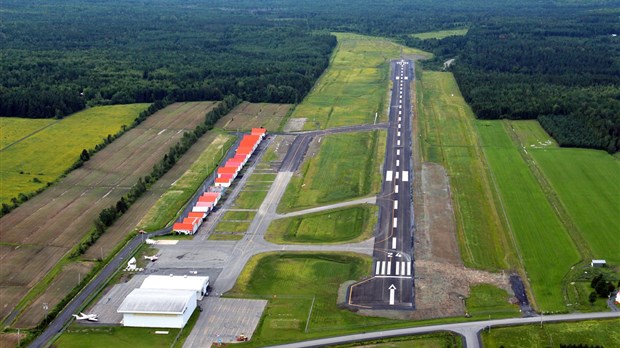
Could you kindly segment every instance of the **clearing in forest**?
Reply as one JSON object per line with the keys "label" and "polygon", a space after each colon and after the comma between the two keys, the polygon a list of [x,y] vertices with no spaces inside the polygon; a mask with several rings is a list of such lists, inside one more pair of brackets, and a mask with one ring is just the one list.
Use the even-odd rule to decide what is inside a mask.
{"label": "clearing in forest", "polygon": [[303,101],[298,105],[293,113],[292,118],[306,118],[304,129],[321,129],[360,124],[372,123],[375,117],[375,113],[379,113],[378,121],[385,121],[387,117],[385,101],[385,96],[389,86],[389,66],[390,60],[405,56],[415,56],[430,57],[429,53],[399,45],[387,39],[347,33],[335,33],[338,41],[329,66]]}
{"label": "clearing in forest", "polygon": [[228,131],[248,131],[252,128],[256,128],[261,127],[266,128],[268,132],[272,132],[277,131],[284,120],[292,105],[288,104],[260,103],[256,103],[242,102],[216,123],[215,127],[222,128]]}
{"label": "clearing in forest", "polygon": [[463,36],[467,34],[468,30],[466,27],[461,29],[456,29],[436,31],[419,33],[412,34],[409,36],[423,40],[430,39],[441,39],[452,36]]}

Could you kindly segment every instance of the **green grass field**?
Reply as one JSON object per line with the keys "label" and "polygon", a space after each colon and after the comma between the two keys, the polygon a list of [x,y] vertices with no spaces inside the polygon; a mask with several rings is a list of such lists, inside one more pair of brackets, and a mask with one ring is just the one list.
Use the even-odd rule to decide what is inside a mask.
{"label": "green grass field", "polygon": [[539,324],[499,328],[492,328],[491,332],[484,331],[481,335],[485,347],[503,347],[507,348],[516,347],[530,347],[534,348],[539,347],[558,347],[561,345],[576,344],[584,344],[589,346],[616,347],[620,346],[620,332],[618,328],[620,325],[620,319],[614,319],[610,320],[586,321],[577,322],[563,323],[544,324],[542,329]]}
{"label": "green grass field", "polygon": [[470,295],[466,300],[467,311],[472,317],[480,319],[489,318],[489,317],[493,319],[511,317],[518,317],[520,314],[519,307],[508,302],[509,296],[505,290],[486,284],[474,285],[470,290]]}
{"label": "green grass field", "polygon": [[306,98],[296,108],[291,117],[296,118],[307,118],[304,129],[328,128],[358,124],[372,123],[377,112],[381,116],[379,120],[383,121],[387,119],[386,111],[384,107],[385,96],[389,81],[389,61],[405,55],[417,55],[431,57],[428,53],[399,45],[384,38],[371,37],[348,33],[336,33],[338,44],[332,56],[330,64]]}
{"label": "green grass field", "polygon": [[442,39],[451,36],[463,36],[467,34],[468,30],[466,27],[462,29],[445,30],[439,31],[427,32],[411,34],[410,36],[420,39],[424,40],[429,39]]}
{"label": "green grass field", "polygon": [[[131,104],[129,105],[99,106],[88,109],[69,116],[57,122],[46,120],[54,123],[38,132],[33,134],[33,130],[39,129],[45,126],[45,122],[34,120],[2,119],[3,146],[0,155],[2,159],[2,166],[0,170],[0,203],[5,203],[20,193],[29,193],[45,186],[47,182],[53,182],[77,160],[83,149],[91,149],[101,142],[108,134],[114,134],[121,130],[122,125],[129,125],[148,104]],[[14,142],[21,137],[17,134],[31,135],[20,141]],[[30,121],[35,122],[30,125]]]}
{"label": "green grass field", "polygon": [[[118,327],[88,327],[72,326],[70,329],[66,330],[53,345],[60,348],[80,348],[84,347],[101,348],[115,347],[124,348],[158,348],[156,347],[166,348],[170,347],[174,341],[179,329],[164,329],[142,328]],[[153,333],[157,330],[169,331],[168,335],[160,335]]]}
{"label": "green grass field", "polygon": [[274,220],[269,227],[265,236],[268,241],[281,244],[298,243],[328,243],[351,242],[365,240],[372,236],[377,219],[378,210],[377,206],[365,205],[331,210],[318,213]]}
{"label": "green grass field", "polygon": [[505,213],[529,279],[539,309],[545,311],[563,311],[567,309],[562,292],[562,280],[571,267],[579,261],[580,257],[570,237],[550,204],[536,179],[521,156],[517,147],[509,137],[505,128],[506,123],[499,121],[478,121],[477,126],[493,176],[501,197],[501,208]]}
{"label": "green grass field", "polygon": [[[344,253],[269,253],[255,256],[247,264],[234,287],[227,295],[237,297],[265,298],[269,300],[266,309],[250,343],[251,346],[262,346],[290,341],[298,341],[343,330],[361,329],[368,326],[386,323],[394,323],[399,321],[357,315],[351,311],[340,309],[336,306],[338,287],[347,280],[355,280],[368,275],[371,265],[371,258]],[[306,327],[311,306],[312,311],[308,325],[308,333],[304,332]]]}
{"label": "green grass field", "polygon": [[154,231],[163,228],[172,222],[177,216],[186,202],[190,199],[197,189],[218,164],[223,152],[232,145],[234,138],[232,135],[222,134],[205,135],[213,138],[209,145],[203,151],[198,158],[186,172],[163,193],[156,203],[143,218],[138,225],[138,229],[143,229],[147,231]]}
{"label": "green grass field", "polygon": [[278,207],[278,211],[286,212],[299,209],[312,207],[364,196],[379,192],[381,181],[381,173],[379,168],[383,161],[385,154],[385,146],[387,133],[383,131],[372,131],[370,132],[346,133],[326,136],[322,138],[321,146],[316,156],[305,161],[301,169],[302,175],[297,175],[293,177],[284,194]]}
{"label": "green grass field", "polygon": [[33,135],[33,133],[37,132],[52,124],[59,122],[58,120],[52,119],[30,119],[11,117],[0,117],[0,151],[5,150],[3,149],[19,140]]}
{"label": "green grass field", "polygon": [[620,160],[602,151],[583,149],[553,148],[544,149],[537,148],[528,150],[556,192],[565,208],[581,234],[588,244],[595,258],[604,259],[612,263],[620,263],[619,243],[618,239],[620,228],[620,180],[618,176],[620,172]]}
{"label": "green grass field", "polygon": [[420,147],[423,161],[434,162],[443,165],[449,175],[458,233],[461,255],[466,265],[470,267],[496,271],[503,268],[516,267],[517,263],[507,239],[502,223],[495,207],[495,200],[488,171],[475,126],[475,118],[471,110],[462,97],[452,74],[444,72],[418,71],[416,90],[418,105]]}

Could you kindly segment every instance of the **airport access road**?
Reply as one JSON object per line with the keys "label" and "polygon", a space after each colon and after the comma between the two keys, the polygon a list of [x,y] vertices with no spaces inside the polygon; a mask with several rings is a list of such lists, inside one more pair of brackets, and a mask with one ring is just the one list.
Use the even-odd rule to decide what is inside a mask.
{"label": "airport access road", "polygon": [[379,227],[376,232],[373,256],[373,276],[350,286],[347,300],[349,306],[368,309],[399,309],[410,310],[414,309],[413,224],[412,172],[411,125],[412,118],[410,90],[414,77],[413,62],[409,60],[396,60],[391,62],[393,87],[391,93],[388,134],[383,178],[382,191],[376,200],[380,210]]}
{"label": "airport access road", "polygon": [[461,335],[465,338],[465,347],[470,348],[477,348],[481,347],[479,336],[480,331],[493,327],[509,326],[529,324],[557,322],[586,320],[620,318],[620,312],[598,312],[596,313],[584,313],[553,315],[541,317],[514,318],[471,322],[457,323],[399,329],[372,332],[335,337],[320,339],[274,346],[274,348],[299,348],[322,347],[355,342],[361,342],[376,339],[422,334],[445,331],[449,331],[457,333]]}

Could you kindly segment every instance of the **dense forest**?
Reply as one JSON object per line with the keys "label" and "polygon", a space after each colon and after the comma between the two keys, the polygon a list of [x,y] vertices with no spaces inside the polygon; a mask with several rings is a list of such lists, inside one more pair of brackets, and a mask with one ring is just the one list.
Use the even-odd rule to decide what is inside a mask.
{"label": "dense forest", "polygon": [[169,96],[177,100],[220,100],[224,95],[232,94],[249,101],[294,103],[305,95],[328,64],[328,58],[337,41],[330,33],[309,31],[299,22],[271,21],[258,16],[228,14],[224,16],[207,8],[187,8],[179,1],[128,2],[108,1],[77,1],[50,2],[4,1],[0,15],[0,115],[37,118],[60,117],[95,104],[150,102]]}
{"label": "dense forest", "polygon": [[[443,60],[457,58],[452,67],[462,92],[479,118],[537,119],[561,145],[597,148],[615,152],[620,148],[620,56],[619,30],[619,0],[522,0],[514,3],[501,0],[456,0],[448,3],[429,0],[404,1],[398,0],[129,0],[68,0],[61,2],[4,0],[0,8],[0,116],[61,117],[90,105],[156,101],[166,97],[176,100],[218,100],[230,94],[252,102],[298,102],[305,96],[327,65],[336,41],[329,31],[346,31],[390,37],[404,44],[433,52],[436,58],[426,67],[440,67]],[[423,40],[410,37],[411,33],[464,27],[471,29],[465,37]]]}
{"label": "dense forest", "polygon": [[468,33],[467,42],[454,67],[454,72],[462,92],[479,118],[488,119],[508,118],[513,119],[538,119],[544,128],[563,146],[605,149],[612,153],[620,150],[620,36],[620,23],[617,12],[582,12],[572,11],[561,15],[529,18],[491,19],[474,26]]}

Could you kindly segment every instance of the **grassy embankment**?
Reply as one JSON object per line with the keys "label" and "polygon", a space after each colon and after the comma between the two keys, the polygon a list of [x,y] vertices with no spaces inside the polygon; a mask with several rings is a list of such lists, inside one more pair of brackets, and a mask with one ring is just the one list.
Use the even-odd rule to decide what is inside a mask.
{"label": "grassy embankment", "polygon": [[269,300],[262,318],[248,346],[261,346],[291,341],[296,341],[348,331],[385,323],[395,323],[399,321],[378,318],[359,316],[352,312],[338,308],[336,301],[339,285],[348,280],[355,280],[368,275],[372,259],[354,254],[340,253],[268,253],[255,256],[248,263],[238,279],[234,287],[227,295],[237,297],[264,298]]}
{"label": "grassy embankment", "polygon": [[281,244],[298,243],[326,243],[355,242],[367,239],[372,236],[377,219],[378,207],[369,205],[351,207],[331,210],[322,212],[281,219],[273,221],[269,227],[265,236],[268,241]]}
{"label": "grassy embankment", "polygon": [[51,120],[31,120],[12,118],[0,118],[0,122],[2,137],[2,147],[0,151],[2,158],[2,166],[0,172],[0,203],[8,203],[10,199],[17,196],[21,193],[27,194],[45,186],[49,182],[54,182],[78,159],[83,149],[91,149],[101,142],[109,134],[114,134],[120,131],[123,125],[129,126],[142,110],[146,108],[149,104],[131,104],[127,105],[101,106],[93,107],[69,116],[59,121]]}
{"label": "grassy embankment", "polygon": [[419,348],[459,348],[463,347],[463,341],[460,335],[450,332],[440,332],[440,333],[390,338],[380,339],[334,346],[334,348],[356,347],[359,348],[408,348],[412,347]]}
{"label": "grassy embankment", "polygon": [[347,133],[324,136],[321,140],[321,146],[316,156],[306,160],[300,169],[301,175],[294,176],[288,186],[277,210],[284,212],[328,204],[365,196],[379,192],[381,183],[381,173],[379,169],[383,162],[385,151],[387,133],[383,131],[372,131],[368,132]]}
{"label": "grassy embankment", "polygon": [[461,254],[466,266],[495,271],[505,268],[518,266],[500,218],[495,207],[495,198],[485,158],[479,143],[474,114],[463,99],[451,73],[424,71],[418,70],[416,85],[417,103],[417,110],[419,118],[419,136],[422,160],[442,164],[449,175]]}
{"label": "grassy embankment", "polygon": [[427,32],[410,34],[410,36],[423,40],[430,39],[441,39],[452,36],[463,36],[467,34],[468,30],[466,27],[461,29],[443,30],[439,31]]}
{"label": "grassy embankment", "polygon": [[616,347],[620,346],[620,331],[617,329],[620,324],[620,319],[615,319],[611,320],[605,320],[544,324],[542,329],[539,324],[499,328],[492,328],[491,332],[485,331],[481,334],[484,347],[523,347],[540,348],[553,346],[558,347],[561,345],[573,345],[584,344],[588,346],[612,347]]}
{"label": "grassy embankment", "polygon": [[476,285],[471,288],[470,296],[466,300],[467,311],[471,316],[480,320],[486,317],[489,317],[495,319],[519,316],[519,309],[517,305],[514,305],[508,302],[509,296],[505,290],[486,284],[482,284],[480,285]]}
{"label": "grassy embankment", "polygon": [[153,231],[158,230],[172,223],[178,216],[184,205],[193,195],[201,184],[212,172],[217,166],[226,151],[234,142],[234,136],[223,133],[219,133],[214,130],[204,136],[213,138],[210,143],[186,172],[166,190],[155,204],[142,219],[138,225],[137,229],[143,229],[147,231]]}
{"label": "grassy embankment", "polygon": [[329,66],[303,101],[296,108],[292,115],[293,118],[306,118],[305,129],[321,129],[360,124],[372,123],[375,117],[375,113],[379,113],[378,122],[385,121],[387,117],[384,103],[386,90],[389,80],[389,60],[398,58],[402,55],[417,55],[430,57],[429,53],[399,45],[387,39],[347,33],[336,33],[338,44],[333,53]]}

